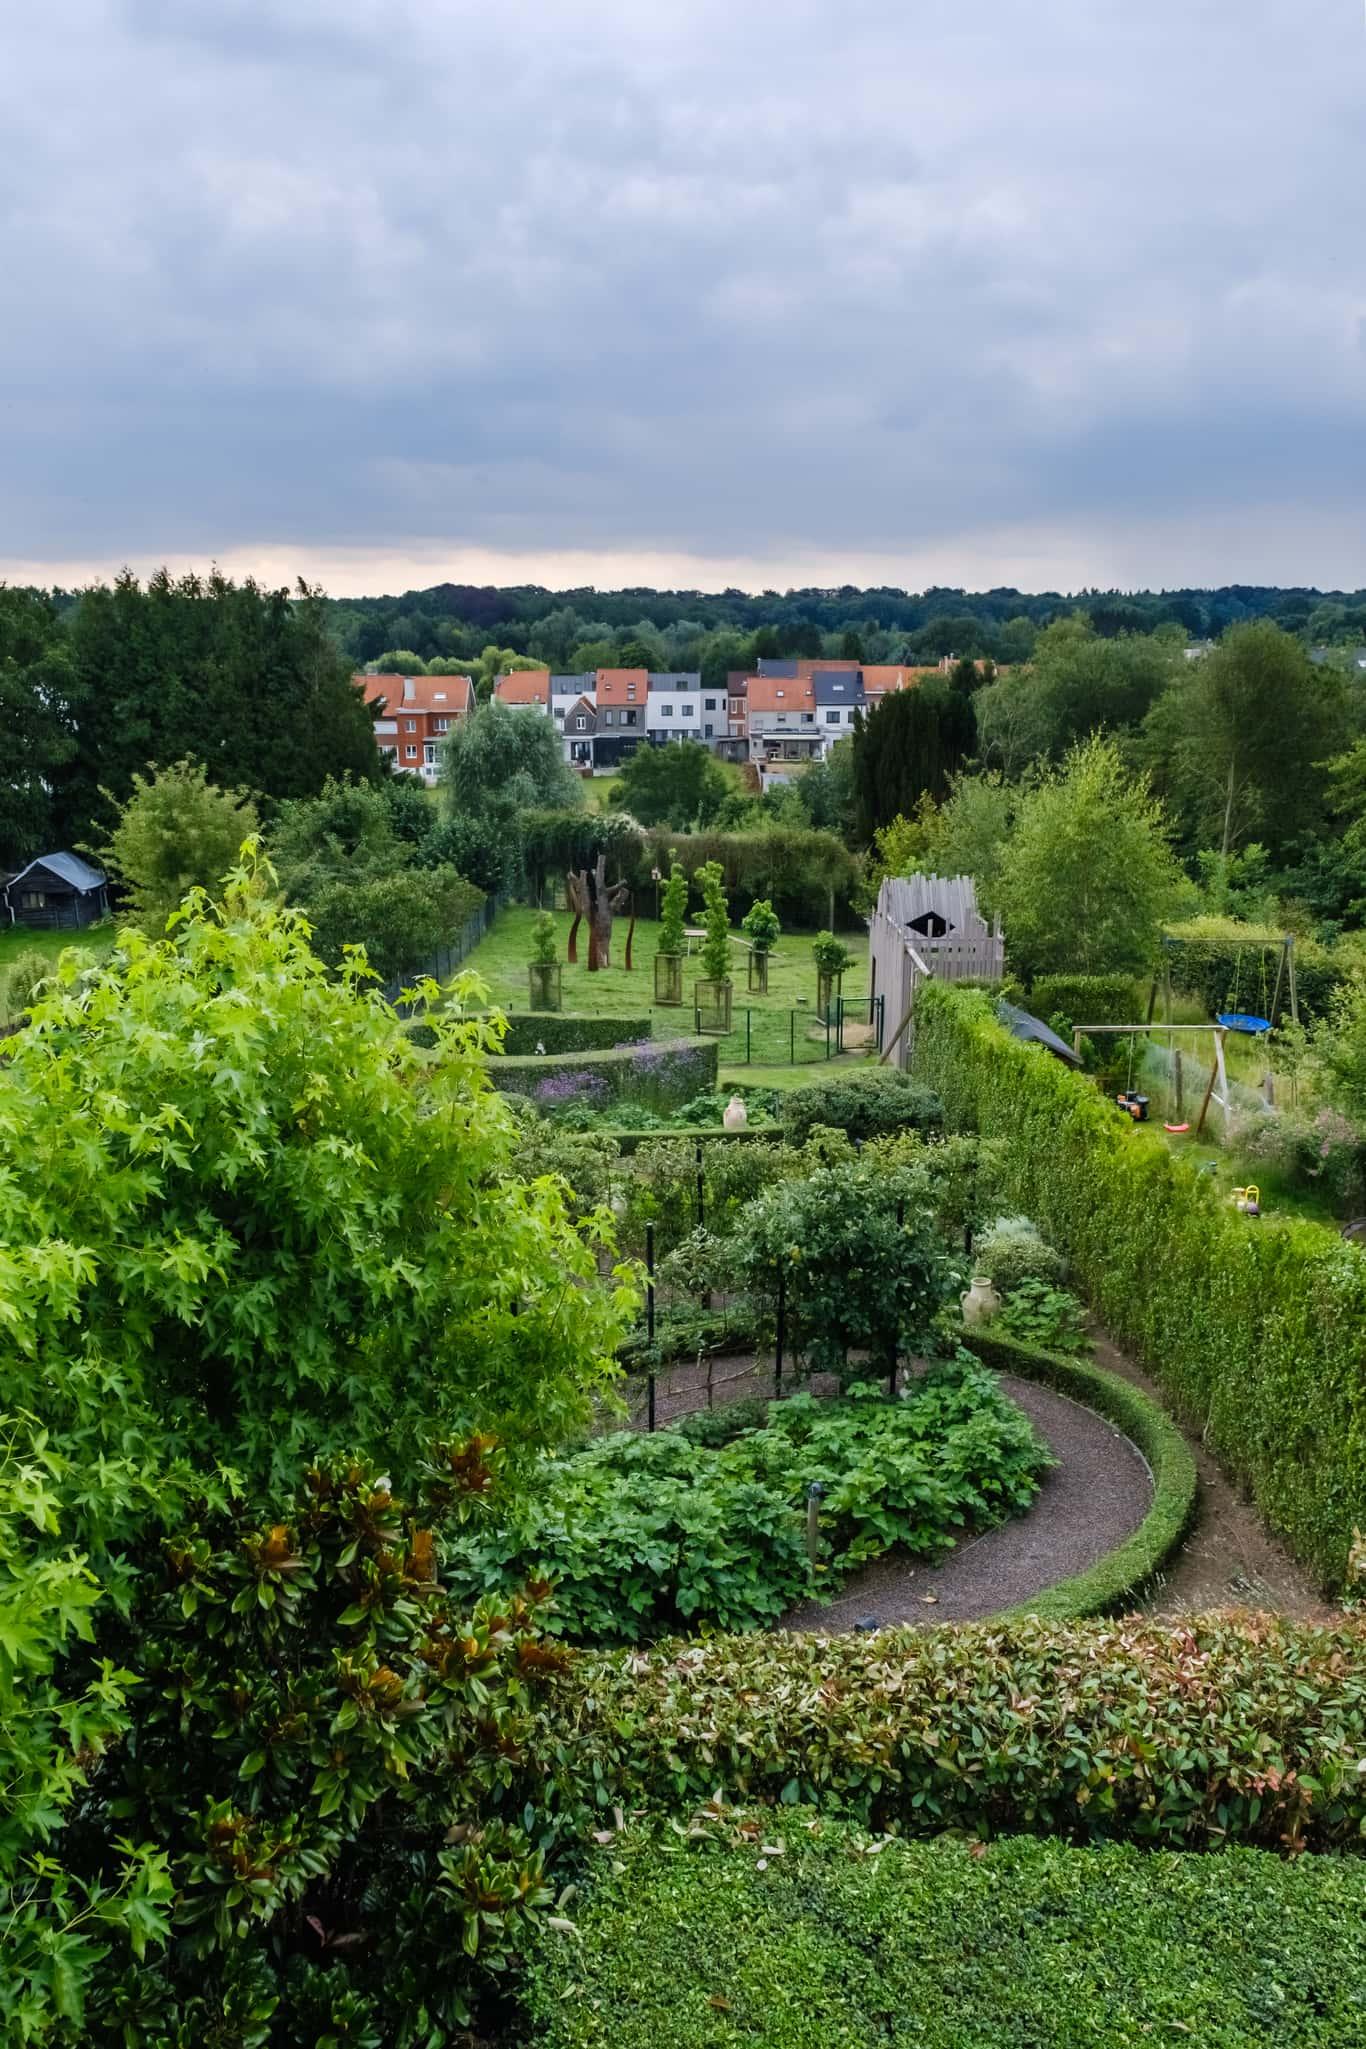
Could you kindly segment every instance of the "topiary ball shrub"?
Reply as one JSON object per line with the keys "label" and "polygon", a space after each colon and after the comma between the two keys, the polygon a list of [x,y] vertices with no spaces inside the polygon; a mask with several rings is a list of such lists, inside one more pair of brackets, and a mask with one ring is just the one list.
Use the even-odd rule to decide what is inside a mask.
{"label": "topiary ball shrub", "polygon": [[859,1074],[842,1077],[826,1075],[820,1081],[788,1092],[783,1104],[783,1128],[789,1144],[804,1145],[816,1125],[841,1129],[854,1141],[875,1138],[909,1128],[921,1131],[939,1131],[943,1124],[942,1100],[932,1091],[895,1068],[875,1068]]}
{"label": "topiary ball shrub", "polygon": [[1066,1278],[1067,1266],[1062,1254],[1047,1243],[1029,1218],[1017,1215],[999,1218],[977,1239],[974,1251],[974,1263],[977,1271],[987,1274],[1001,1295],[1009,1295],[1027,1281],[1038,1281],[1049,1287],[1059,1287]]}

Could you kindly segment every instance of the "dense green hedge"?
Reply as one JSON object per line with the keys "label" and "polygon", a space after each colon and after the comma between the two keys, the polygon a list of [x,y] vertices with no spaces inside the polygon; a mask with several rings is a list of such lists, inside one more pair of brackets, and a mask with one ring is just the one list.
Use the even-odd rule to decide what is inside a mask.
{"label": "dense green hedge", "polygon": [[1146,1518],[1132,1536],[1087,1570],[1022,1604],[1031,1615],[1062,1619],[1113,1612],[1125,1604],[1163,1567],[1185,1535],[1196,1507],[1197,1475],[1194,1458],[1179,1428],[1139,1388],[1091,1363],[1026,1346],[1000,1332],[976,1330],[964,1334],[964,1341],[989,1367],[1049,1386],[1105,1417],[1127,1436],[1145,1458],[1154,1479],[1154,1498]]}
{"label": "dense green hedge", "polygon": [[1087,1079],[1003,1031],[984,998],[927,982],[917,1008],[914,1071],[942,1095],[950,1128],[993,1141],[1002,1204],[1027,1212],[1065,1253],[1083,1289],[1114,1334],[1140,1355],[1180,1414],[1198,1426],[1227,1469],[1249,1488],[1264,1516],[1325,1586],[1342,1585],[1354,1527],[1366,1524],[1366,1257],[1322,1225],[1244,1218],[1160,1135],[1123,1120]]}
{"label": "dense green hedge", "polygon": [[1022,1840],[981,1847],[874,1840],[799,1812],[776,1821],[739,1815],[688,1840],[631,1828],[595,1858],[573,1924],[541,1935],[527,1991],[543,2049],[713,2049],[741,2042],[781,2049],[1131,2049],[1129,2045],[1192,2043],[1207,2049],[1337,2049],[1366,2040],[1366,1922],[1360,1866],[1336,1859],[1286,1861],[1249,1849],[1203,1858]]}
{"label": "dense green hedge", "polygon": [[579,1016],[560,1013],[506,1013],[508,1026],[502,1052],[509,1057],[534,1055],[539,1043],[547,1055],[565,1052],[607,1050],[649,1039],[653,1030],[650,1016],[629,1017]]}
{"label": "dense green hedge", "polygon": [[780,1109],[784,1131],[789,1144],[803,1145],[817,1125],[844,1130],[851,1139],[861,1141],[905,1130],[937,1131],[943,1124],[943,1107],[936,1096],[897,1068],[874,1066],[851,1074],[837,1072],[786,1092]]}
{"label": "dense green hedge", "polygon": [[[1206,917],[1168,928],[1163,940],[1163,959],[1170,972],[1174,989],[1198,997],[1212,1016],[1232,1008],[1270,1017],[1275,1000],[1280,935],[1271,928],[1243,925],[1234,920]],[[1331,951],[1309,938],[1300,937],[1294,947],[1297,994],[1301,1018],[1307,1020],[1328,1016],[1344,976]],[[1273,1024],[1290,1017],[1289,979],[1282,976]]]}
{"label": "dense green hedge", "polygon": [[1351,1620],[1332,1630],[1260,1618],[1218,1616],[1174,1623],[1144,1618],[1062,1624],[1031,1619],[839,1637],[779,1634],[662,1645],[649,1652],[581,1654],[555,1683],[528,1754],[558,1778],[560,1805],[688,1815],[719,1791],[727,1800],[765,1805],[811,1804],[875,1827],[928,1836],[949,1828],[989,1836],[1018,1832],[1123,1839],[1168,1846],[1359,1847],[1366,1820],[1366,1626]]}
{"label": "dense green hedge", "polygon": [[1028,1010],[1045,1021],[1060,1013],[1076,1025],[1129,1024],[1140,1020],[1145,1012],[1138,1009],[1139,997],[1133,977],[1123,975],[1052,975],[1036,977],[1027,1001]]}
{"label": "dense green hedge", "polygon": [[659,1110],[673,1109],[717,1087],[718,1049],[716,1039],[692,1038],[633,1045],[597,1052],[502,1057],[489,1061],[489,1077],[500,1091],[527,1096],[549,1111],[576,1102],[603,1105],[615,1101],[642,1103]]}

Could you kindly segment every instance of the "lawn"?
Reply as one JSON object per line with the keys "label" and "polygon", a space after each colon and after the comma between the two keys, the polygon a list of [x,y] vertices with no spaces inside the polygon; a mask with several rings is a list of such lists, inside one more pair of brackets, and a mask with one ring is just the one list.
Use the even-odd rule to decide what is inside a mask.
{"label": "lawn", "polygon": [[[784,934],[770,960],[768,995],[750,994],[747,988],[747,949],[737,933],[732,941],[733,1030],[720,1044],[721,1074],[785,1084],[795,1068],[827,1060],[827,1031],[816,1016],[816,976],[809,934]],[[655,1005],[653,977],[659,927],[654,917],[636,918],[631,971],[624,968],[628,923],[619,920],[613,934],[612,967],[589,973],[586,935],[580,930],[579,963],[562,967],[562,1010],[571,1014],[651,1018],[657,1039],[693,1032],[692,992],[702,970],[696,950],[684,967],[685,1004],[680,1008]],[[528,967],[535,910],[516,907],[504,910],[465,964],[485,978],[493,1003],[507,1010],[524,1011],[528,1008]],[[860,932],[845,938],[856,962],[843,979],[846,1003],[867,1003],[867,936]],[[563,912],[555,917],[558,950],[562,961],[572,919]],[[850,1052],[839,1064],[863,1064],[864,1054]]]}
{"label": "lawn", "polygon": [[41,953],[54,963],[65,949],[71,947],[95,960],[102,958],[110,952],[114,944],[115,928],[111,920],[80,931],[40,931],[16,925],[0,931],[0,1022],[9,1017],[8,984],[11,965],[22,954]]}

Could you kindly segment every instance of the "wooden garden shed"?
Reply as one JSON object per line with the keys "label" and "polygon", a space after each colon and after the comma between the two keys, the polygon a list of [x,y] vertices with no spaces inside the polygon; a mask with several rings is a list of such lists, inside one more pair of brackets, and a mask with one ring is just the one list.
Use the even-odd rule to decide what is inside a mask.
{"label": "wooden garden shed", "polygon": [[884,998],[885,1057],[905,1067],[909,1058],[911,1025],[916,987],[926,977],[951,981],[1000,982],[1004,972],[1004,940],[998,918],[990,928],[979,910],[972,878],[920,874],[884,879],[870,923],[871,995]]}
{"label": "wooden garden shed", "polygon": [[78,929],[94,924],[109,913],[106,875],[77,856],[63,851],[39,857],[0,885],[0,913],[8,924],[41,929]]}

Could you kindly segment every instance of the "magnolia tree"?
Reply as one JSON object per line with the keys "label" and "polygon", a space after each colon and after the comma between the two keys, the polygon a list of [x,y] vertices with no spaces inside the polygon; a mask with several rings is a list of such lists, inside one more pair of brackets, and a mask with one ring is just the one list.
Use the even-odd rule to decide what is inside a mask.
{"label": "magnolia tree", "polygon": [[0,1906],[7,1929],[0,2012],[6,2042],[441,2040],[463,2024],[468,1986],[450,1958],[501,1954],[510,1930],[543,1896],[539,1859],[510,1816],[525,1805],[514,1766],[534,1674],[554,1657],[537,1642],[533,1597],[458,1616],[441,1590],[443,1531],[516,1481],[534,1453],[585,1423],[611,1366],[632,1298],[623,1273],[598,1278],[610,1224],[601,1212],[571,1220],[561,1183],[519,1177],[517,1122],[486,1079],[490,1027],[461,1017],[486,994],[471,976],[426,1015],[421,1049],[350,957],[335,978],[310,953],[300,919],[276,906],[272,877],[247,858],[216,903],[195,891],[161,941],[128,931],[108,966],[93,971],[68,954],[0,1068],[0,1720]]}

